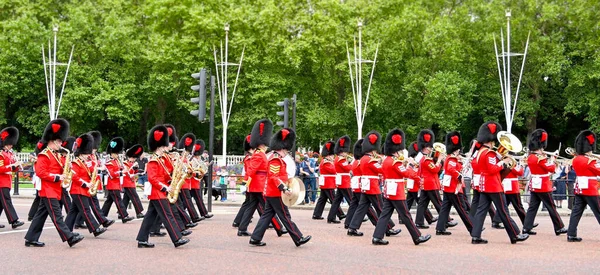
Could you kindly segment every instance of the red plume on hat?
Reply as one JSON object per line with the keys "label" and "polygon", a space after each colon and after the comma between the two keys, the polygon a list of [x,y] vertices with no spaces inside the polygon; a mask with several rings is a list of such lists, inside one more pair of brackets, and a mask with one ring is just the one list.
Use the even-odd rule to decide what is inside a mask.
{"label": "red plume on hat", "polygon": [[392,156],[393,154],[397,152],[405,149],[405,134],[402,130],[395,128],[390,131],[386,136],[384,148],[384,154],[388,156]]}
{"label": "red plume on hat", "polygon": [[418,146],[420,150],[427,147],[433,147],[433,143],[435,142],[435,136],[433,132],[428,129],[424,129],[419,132],[419,133],[417,137]]}
{"label": "red plume on hat", "polygon": [[253,148],[250,145],[251,135],[247,135],[244,139],[243,145],[244,149],[244,152],[247,152]]}
{"label": "red plume on hat", "polygon": [[477,137],[477,141],[482,144],[493,141],[496,141],[498,132],[502,131],[502,126],[496,122],[494,121],[488,121],[481,125],[478,131]]}
{"label": "red plume on hat", "polygon": [[126,153],[125,153],[128,158],[139,158],[143,153],[143,148],[140,144],[136,144],[134,145],[128,149],[127,149]]}
{"label": "red plume on hat", "polygon": [[0,131],[0,143],[2,146],[9,145],[16,145],[17,142],[19,138],[19,133],[18,129],[12,126],[5,128]]}
{"label": "red plume on hat", "polygon": [[323,146],[321,152],[321,156],[324,157],[325,157],[336,154],[335,153],[334,151],[335,145],[336,144],[332,141],[327,141]]}
{"label": "red plume on hat", "polygon": [[[291,129],[287,128],[283,128],[273,135],[269,146],[271,150],[275,151],[284,149],[288,151],[292,149],[295,143],[296,136],[295,132]],[[251,136],[252,140],[254,137],[254,131]]]}
{"label": "red plume on hat", "polygon": [[378,151],[380,149],[381,145],[381,134],[374,130],[366,134],[363,140],[362,149],[363,154],[374,151]]}
{"label": "red plume on hat", "polygon": [[164,147],[169,146],[169,137],[167,128],[163,125],[155,125],[150,131],[147,139],[149,151],[153,152],[160,147]]}
{"label": "red plume on hat", "polygon": [[70,127],[69,122],[62,118],[58,118],[49,122],[46,127],[43,134],[42,139],[47,142],[60,139],[60,140],[65,141],[69,135]]}
{"label": "red plume on hat", "polygon": [[345,136],[340,137],[335,144],[334,150],[334,154],[338,155],[339,154],[343,152],[347,152],[346,153],[350,152],[351,148],[351,140],[349,136],[347,135],[343,135]]}
{"label": "red plume on hat", "polygon": [[453,132],[448,133],[445,138],[445,146],[448,153],[451,153],[457,150],[463,149],[462,148],[462,140],[461,135],[460,133],[456,131],[451,131]]}
{"label": "red plume on hat", "polygon": [[581,155],[585,154],[589,152],[593,152],[596,148],[596,136],[592,131],[588,130],[584,130],[579,133],[575,140],[575,147],[576,153]]}
{"label": "red plume on hat", "polygon": [[194,134],[190,133],[186,133],[179,141],[179,143],[177,147],[179,149],[183,149],[188,152],[191,153],[194,148],[196,137]]}
{"label": "red plume on hat", "polygon": [[74,153],[77,156],[83,154],[92,154],[93,147],[95,142],[93,137],[90,133],[86,133],[81,135],[76,139],[76,143],[78,143],[77,147],[75,148]]}
{"label": "red plume on hat", "polygon": [[268,145],[271,141],[272,134],[273,130],[273,126],[272,122],[268,119],[262,119],[257,121],[256,121],[252,129],[251,133],[250,146],[253,148],[258,148],[259,145]]}
{"label": "red plume on hat", "polygon": [[205,142],[201,139],[196,139],[194,147],[194,156],[199,156],[203,154],[205,150]]}

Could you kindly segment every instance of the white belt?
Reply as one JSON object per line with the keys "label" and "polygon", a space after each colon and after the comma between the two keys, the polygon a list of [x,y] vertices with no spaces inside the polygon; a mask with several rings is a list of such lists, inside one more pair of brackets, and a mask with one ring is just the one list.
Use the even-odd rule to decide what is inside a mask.
{"label": "white belt", "polygon": [[337,173],[337,175],[344,176],[351,176],[351,174],[349,173]]}
{"label": "white belt", "polygon": [[379,179],[379,176],[361,176],[362,178],[369,179]]}
{"label": "white belt", "polygon": [[396,183],[403,182],[406,180],[404,179],[385,179],[386,182],[394,182]]}

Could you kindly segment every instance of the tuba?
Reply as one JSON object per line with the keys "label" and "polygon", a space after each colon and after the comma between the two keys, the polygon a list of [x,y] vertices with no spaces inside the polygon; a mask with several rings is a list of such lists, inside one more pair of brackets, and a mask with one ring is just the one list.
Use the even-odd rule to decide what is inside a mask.
{"label": "tuba", "polygon": [[60,148],[65,151],[67,154],[65,164],[63,168],[63,176],[64,178],[61,184],[61,187],[67,189],[71,186],[72,180],[72,156],[71,151],[63,147]]}
{"label": "tuba", "polygon": [[286,184],[291,194],[287,196],[283,190],[281,194],[282,196],[282,200],[284,204],[288,207],[299,204],[304,200],[305,194],[305,187],[303,182],[299,178],[295,177],[289,179]]}
{"label": "tuba", "polygon": [[500,131],[497,136],[499,144],[496,151],[504,158],[509,158],[511,162],[509,165],[510,169],[514,168],[517,164],[515,158],[509,155],[509,152],[517,153],[522,151],[523,147],[520,140],[514,135],[505,131]]}

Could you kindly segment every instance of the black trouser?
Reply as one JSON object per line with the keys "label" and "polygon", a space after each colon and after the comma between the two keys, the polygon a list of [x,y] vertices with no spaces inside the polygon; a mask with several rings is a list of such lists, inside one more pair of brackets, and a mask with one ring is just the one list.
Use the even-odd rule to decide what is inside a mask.
{"label": "black trouser", "polygon": [[31,241],[38,241],[43,229],[46,220],[49,215],[51,219],[58,232],[61,239],[64,242],[72,238],[73,234],[69,229],[63,220],[61,208],[59,201],[59,199],[41,197],[41,202],[25,237],[26,240]]}
{"label": "black trouser", "polygon": [[158,223],[164,223],[172,242],[176,242],[178,240],[182,238],[181,232],[174,218],[174,214],[170,205],[167,199],[162,199],[158,200],[150,200],[148,208],[142,223],[136,240],[140,242],[148,242],[150,232],[153,225],[157,219],[161,222]]}
{"label": "black trouser", "polygon": [[512,204],[520,219],[523,225],[525,223],[525,219],[526,215],[522,202],[520,194],[505,194],[507,201],[507,206],[511,204]]}
{"label": "black trouser", "polygon": [[239,225],[247,208],[248,208],[249,200],[248,192],[246,192],[245,197],[245,199],[240,208],[234,219],[233,223]]}
{"label": "black trouser", "polygon": [[454,207],[464,224],[468,231],[471,232],[473,227],[471,220],[468,213],[464,207],[464,203],[463,199],[456,194],[452,193],[444,192],[444,197],[439,215],[439,219],[435,229],[438,231],[446,231],[446,224],[448,221],[451,207]]}
{"label": "black trouser", "polygon": [[[361,193],[359,192],[353,192],[351,201],[349,202],[349,206],[347,214],[347,216],[344,223],[345,227],[349,227],[358,206],[360,201]],[[367,216],[373,225],[376,225],[378,220],[377,214],[373,207],[372,206],[368,208],[367,212]]]}
{"label": "black trouser", "polygon": [[[352,218],[349,228],[358,230],[361,225],[365,215],[368,211],[371,206],[375,209],[378,218],[381,214],[383,205],[382,196],[380,193],[375,195],[371,194],[366,194],[362,193],[360,199],[357,209]],[[390,220],[387,225],[388,225],[388,229],[391,229],[396,225]],[[377,221],[375,225],[379,222]]]}
{"label": "black trouser", "polygon": [[127,188],[123,188],[123,193],[124,191],[122,202],[126,209],[131,201],[132,205],[133,204],[136,214],[140,214],[142,213],[144,209],[141,201],[135,187],[125,187]]}
{"label": "black trouser", "polygon": [[281,222],[288,230],[290,236],[297,245],[302,237],[302,234],[296,225],[292,220],[288,208],[283,203],[281,197],[266,197],[265,209],[259,220],[253,233],[252,234],[251,238],[258,241],[262,240],[266,230],[267,230],[269,225],[275,217],[276,215],[281,218]]}
{"label": "black trouser", "polygon": [[72,206],[72,203],[69,192],[64,188],[62,188],[62,194],[60,202],[59,201],[60,206],[65,208],[65,212],[68,213],[70,210]]}
{"label": "black trouser", "polygon": [[11,198],[10,192],[10,188],[9,188],[3,187],[5,188],[0,188],[0,216],[3,210],[4,210],[9,223],[11,224],[17,221],[18,220],[18,216],[14,208]]}
{"label": "black trouser", "polygon": [[90,198],[85,196],[76,194],[72,194],[73,205],[67,215],[65,222],[70,231],[73,231],[76,219],[80,213],[81,213],[85,220],[88,229],[90,233],[91,233],[98,229],[99,225],[91,212],[90,205]]}
{"label": "black trouser", "polygon": [[486,214],[491,206],[492,202],[496,207],[497,211],[497,215],[501,220],[510,239],[515,240],[519,234],[519,229],[513,219],[509,216],[508,209],[506,205],[506,201],[505,196],[503,192],[497,193],[485,193],[481,192],[480,195],[480,199],[478,204],[478,208],[475,216],[473,220],[473,229],[470,236],[480,238],[483,228],[484,221],[486,217]]}
{"label": "black trouser", "polygon": [[598,222],[600,225],[600,211],[599,196],[590,196],[576,195],[574,199],[573,210],[571,214],[568,231],[568,236],[577,237],[577,227],[584,211],[586,207],[586,205],[590,207]]}
{"label": "black trouser", "polygon": [[526,215],[523,227],[523,231],[527,231],[532,230],[535,219],[538,210],[541,202],[545,205],[548,210],[550,216],[554,227],[554,231],[558,231],[564,227],[562,220],[556,209],[556,207],[552,198],[552,192],[531,192],[530,197],[530,203]]}
{"label": "black trouser", "polygon": [[465,193],[466,193],[466,189],[467,188],[463,187],[463,193],[459,193],[458,195],[463,204],[463,206],[465,209],[467,213],[469,213],[471,208],[471,206]]}
{"label": "black trouser", "polygon": [[351,195],[352,192],[350,188],[338,188],[335,195],[330,211],[328,215],[328,221],[336,220],[335,219],[336,213],[340,212],[341,211],[341,207],[340,206],[343,199],[345,198],[348,203],[350,203],[352,194]]}
{"label": "black trouser", "polygon": [[[418,191],[416,192],[407,192],[407,197],[406,204],[409,211],[412,209],[412,205],[415,203],[418,203],[419,200]],[[431,212],[428,207],[427,207],[425,211],[425,219],[430,225],[433,221],[433,216]]]}
{"label": "black trouser", "polygon": [[123,219],[129,216],[129,215],[125,207],[121,198],[121,194],[120,190],[106,190],[108,196],[105,201],[102,207],[102,214],[107,217],[110,211],[111,207],[113,203],[117,206],[118,214],[119,214],[121,219]]}
{"label": "black trouser", "polygon": [[569,196],[568,197],[568,209],[573,209],[574,199],[574,181],[573,179],[569,179],[567,182],[567,192]]}
{"label": "black trouser", "polygon": [[[103,214],[99,205],[99,201],[96,195],[90,197],[90,208],[96,219],[99,223],[104,225],[109,220]],[[78,225],[83,225],[84,219],[84,218],[81,212],[77,215],[76,222],[74,222]]]}
{"label": "black trouser", "polygon": [[[473,221],[477,211],[481,193],[477,190],[473,189],[473,196],[471,204],[470,217]],[[497,216],[496,213],[494,206],[490,207],[488,211],[493,223],[500,223],[501,221],[500,217]]]}
{"label": "black trouser", "polygon": [[[256,210],[258,210],[260,216],[262,216],[264,212],[265,208],[265,198],[263,197],[263,193],[253,192],[248,192],[249,200],[246,211],[245,211],[238,229],[241,231],[247,231],[248,226],[253,215]],[[272,224],[278,235],[281,235],[283,230],[281,221],[278,220],[278,215],[271,219]]]}
{"label": "black trouser", "polygon": [[179,192],[179,197],[175,204],[173,204],[179,214],[185,225],[192,223],[192,219],[185,210],[184,203],[185,200],[183,198],[183,192]]}
{"label": "black trouser", "polygon": [[200,218],[200,217],[194,206],[192,202],[191,190],[187,189],[182,189],[181,191],[179,200],[183,201],[182,202],[183,209],[186,210],[189,214],[192,220],[192,222],[197,222]]}
{"label": "black trouser", "polygon": [[415,223],[420,225],[424,224],[424,215],[427,209],[430,201],[434,206],[439,215],[441,207],[441,201],[439,193],[439,190],[422,190],[417,207],[417,212],[415,220]]}
{"label": "black trouser", "polygon": [[384,202],[382,213],[381,213],[373,235],[373,238],[383,239],[386,231],[388,230],[388,226],[389,222],[395,208],[398,213],[402,222],[408,230],[413,240],[417,240],[421,235],[420,231],[416,227],[413,221],[406,204],[406,200],[389,200],[385,199]]}
{"label": "black trouser", "polygon": [[[335,198],[334,193],[334,189],[321,189],[319,199],[318,199],[313,212],[313,216],[317,217],[321,217],[323,213],[325,206],[328,201],[333,202]],[[332,220],[335,219],[336,214],[339,217],[344,214],[342,210],[338,207],[338,212],[332,212],[333,206],[330,210],[330,211],[328,216],[328,220]],[[333,219],[329,219],[330,215]]]}
{"label": "black trouser", "polygon": [[[185,224],[177,208],[176,204],[167,203],[170,209],[173,216],[175,222],[174,224],[174,228],[180,232],[186,229]],[[155,220],[151,228],[151,232],[160,232],[160,227],[162,223],[163,225],[163,220],[158,216],[156,216]]]}
{"label": "black trouser", "polygon": [[28,213],[28,219],[31,220],[32,220],[35,214],[36,213],[40,203],[40,199],[39,192],[40,191],[36,190],[35,197]]}
{"label": "black trouser", "polygon": [[191,194],[197,205],[199,212],[200,216],[205,216],[209,213],[208,212],[205,205],[203,201],[203,197],[200,189],[192,189],[191,192]]}

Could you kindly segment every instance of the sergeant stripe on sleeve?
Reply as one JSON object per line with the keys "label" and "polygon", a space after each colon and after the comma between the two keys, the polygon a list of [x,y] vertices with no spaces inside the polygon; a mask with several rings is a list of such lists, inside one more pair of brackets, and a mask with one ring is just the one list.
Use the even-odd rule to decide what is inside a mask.
{"label": "sergeant stripe on sleeve", "polygon": [[279,173],[280,169],[280,166],[278,165],[270,165],[270,171],[271,173],[275,173],[275,174]]}

